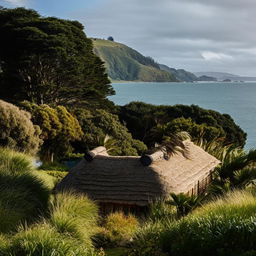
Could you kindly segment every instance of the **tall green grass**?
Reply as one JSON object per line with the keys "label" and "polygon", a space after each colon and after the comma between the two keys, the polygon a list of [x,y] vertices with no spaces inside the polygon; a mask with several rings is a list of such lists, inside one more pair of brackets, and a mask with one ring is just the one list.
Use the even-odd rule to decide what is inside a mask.
{"label": "tall green grass", "polygon": [[163,222],[159,221],[149,222],[145,223],[142,227],[138,229],[133,239],[131,250],[129,254],[129,256],[160,256],[165,255],[161,249],[160,244],[160,237],[163,232],[164,232],[166,227],[167,221],[165,218]]}
{"label": "tall green grass", "polygon": [[33,168],[32,160],[33,160],[29,155],[11,150],[7,148],[0,148],[0,172],[16,173],[20,173],[28,171],[31,171]]}
{"label": "tall green grass", "polygon": [[236,256],[255,255],[256,249],[256,199],[255,194],[249,191],[234,191],[221,198],[217,198],[194,211],[187,216],[177,221],[173,221],[173,217],[169,219],[170,221],[160,219],[157,221],[149,223],[140,229],[137,233],[134,240],[131,256],[156,256],[160,255],[181,256],[214,256],[218,255],[223,256]]}
{"label": "tall green grass", "polygon": [[108,215],[105,219],[102,226],[101,230],[94,236],[94,240],[97,247],[108,247],[127,246],[131,241],[136,231],[139,227],[139,222],[136,217],[130,214],[131,215],[125,215],[124,213],[120,212],[116,212]]}
{"label": "tall green grass", "polygon": [[95,256],[97,255],[92,248],[87,247],[72,237],[64,236],[57,232],[55,228],[46,223],[40,223],[42,224],[37,224],[29,228],[24,227],[14,236],[10,245],[4,249],[4,255],[13,256]]}
{"label": "tall green grass", "polygon": [[57,183],[59,182],[59,180],[53,176],[44,171],[40,171],[35,170],[32,174],[44,183],[47,188],[52,191]]}
{"label": "tall green grass", "polygon": [[159,222],[164,223],[165,221],[168,222],[177,220],[177,212],[175,207],[169,204],[167,204],[165,200],[160,199],[158,200],[157,200],[151,204],[149,210],[149,214],[148,218],[150,221],[151,222]]}
{"label": "tall green grass", "polygon": [[189,216],[169,225],[165,231],[163,231],[159,240],[163,251],[170,255],[174,256],[178,255],[180,256],[207,255],[211,256],[218,255],[229,255],[236,256],[256,250],[256,199],[250,192],[242,191],[235,191],[222,198],[208,204],[199,209]]}
{"label": "tall green grass", "polygon": [[96,205],[86,197],[81,195],[78,195],[73,192],[64,192],[56,195],[54,199],[51,203],[50,210],[50,215],[49,222],[59,233],[74,237],[74,238],[84,242],[83,243],[88,247],[92,246],[91,238],[97,230],[98,209]]}
{"label": "tall green grass", "polygon": [[0,225],[0,232],[9,232],[14,230],[20,223],[33,221],[45,212],[47,209],[50,192],[48,188],[44,184],[44,183],[35,177],[28,173],[16,174],[9,175],[9,174],[0,172],[0,214],[1,218]]}
{"label": "tall green grass", "polygon": [[98,210],[96,205],[86,197],[69,192],[52,195],[52,200],[49,205],[50,194],[58,179],[42,171],[37,171],[33,168],[32,159],[27,155],[7,149],[0,148],[0,256],[53,256],[91,256],[98,255],[93,248],[91,240],[91,236],[96,232],[97,226]]}

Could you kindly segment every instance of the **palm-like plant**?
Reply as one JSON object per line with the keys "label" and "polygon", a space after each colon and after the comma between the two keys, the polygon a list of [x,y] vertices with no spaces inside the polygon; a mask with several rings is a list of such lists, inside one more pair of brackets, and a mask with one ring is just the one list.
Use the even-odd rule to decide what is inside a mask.
{"label": "palm-like plant", "polygon": [[104,146],[107,150],[108,153],[110,153],[114,151],[115,151],[118,146],[117,145],[117,141],[115,139],[108,135],[104,135],[106,136],[100,136],[96,138],[96,145],[100,146]]}
{"label": "palm-like plant", "polygon": [[191,137],[190,136],[187,132],[178,132],[180,133],[172,134],[167,135],[169,136],[164,137],[164,138],[163,142],[157,147],[166,153],[167,156],[173,155],[174,154],[180,152],[182,153],[184,157],[188,157],[188,151],[186,146],[184,143],[185,140],[190,140]]}
{"label": "palm-like plant", "polygon": [[229,149],[226,153],[222,160],[222,163],[216,169],[215,178],[212,184],[209,189],[209,192],[213,194],[222,194],[230,190],[237,188],[244,188],[251,184],[253,184],[256,179],[256,150],[250,150],[249,152],[245,152],[240,149]]}
{"label": "palm-like plant", "polygon": [[194,195],[190,196],[183,193],[177,194],[171,193],[171,199],[167,201],[167,203],[176,207],[178,217],[183,217],[185,216],[194,209],[201,204],[201,202],[203,198],[202,196],[198,196]]}

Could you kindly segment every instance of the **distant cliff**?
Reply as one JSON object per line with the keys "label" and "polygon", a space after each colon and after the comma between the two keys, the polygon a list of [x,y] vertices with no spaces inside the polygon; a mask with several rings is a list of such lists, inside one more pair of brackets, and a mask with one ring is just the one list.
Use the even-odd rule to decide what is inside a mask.
{"label": "distant cliff", "polygon": [[161,70],[164,70],[170,73],[176,77],[179,81],[191,82],[196,81],[198,80],[197,76],[192,73],[187,71],[183,69],[177,69],[171,68],[165,65],[161,64],[159,64]]}
{"label": "distant cliff", "polygon": [[135,81],[156,82],[174,82],[179,80],[171,73],[161,69],[159,65],[152,58],[144,56],[135,50],[123,44],[111,41],[110,40],[92,39],[94,46],[94,51],[105,63],[106,68],[110,79],[115,80]]}

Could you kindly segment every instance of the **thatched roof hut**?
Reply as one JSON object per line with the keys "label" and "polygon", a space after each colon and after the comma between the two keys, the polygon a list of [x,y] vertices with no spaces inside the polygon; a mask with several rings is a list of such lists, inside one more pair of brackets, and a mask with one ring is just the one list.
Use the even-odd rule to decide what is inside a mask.
{"label": "thatched roof hut", "polygon": [[146,206],[152,201],[161,197],[167,197],[171,192],[176,193],[189,193],[196,194],[206,187],[209,182],[213,169],[220,163],[217,159],[206,152],[201,148],[188,141],[185,142],[188,154],[188,158],[180,153],[174,154],[168,159],[165,158],[161,151],[149,157],[151,159],[148,163],[142,162],[140,157],[132,156],[109,156],[104,147],[99,147],[92,151],[76,166],[69,173],[60,183],[57,187],[57,190],[69,189],[73,189],[86,194],[91,198],[103,204],[110,204],[126,206],[137,206],[141,207]]}

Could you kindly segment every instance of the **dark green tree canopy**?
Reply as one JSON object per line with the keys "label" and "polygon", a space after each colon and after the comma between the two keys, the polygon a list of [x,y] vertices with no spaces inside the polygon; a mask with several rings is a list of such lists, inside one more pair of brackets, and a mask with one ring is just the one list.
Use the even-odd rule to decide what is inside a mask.
{"label": "dark green tree canopy", "polygon": [[234,121],[229,115],[220,113],[216,111],[203,109],[198,106],[194,105],[189,106],[185,105],[165,106],[163,105],[157,106],[140,102],[132,102],[120,108],[120,114],[119,114],[121,121],[125,122],[129,131],[130,131],[135,139],[143,140],[149,147],[155,142],[161,141],[163,137],[168,135],[168,133],[173,133],[181,131],[186,131],[190,133],[194,139],[201,138],[205,139],[207,141],[222,137],[224,144],[233,144],[244,147],[246,140],[246,134]]}
{"label": "dark green tree canopy", "polygon": [[50,17],[46,18],[41,16],[35,11],[22,8],[14,9],[0,9],[0,31],[1,35],[0,46],[0,63],[2,72],[1,75],[0,94],[3,99],[14,102],[26,100],[39,104],[52,104],[79,105],[95,103],[99,104],[105,101],[107,96],[114,94],[114,91],[110,84],[103,63],[93,52],[93,48],[91,40],[87,38],[83,30],[83,26],[79,22],[66,20]]}
{"label": "dark green tree canopy", "polygon": [[113,155],[140,155],[147,150],[146,145],[142,142],[138,140],[133,139],[131,134],[128,131],[126,127],[122,124],[117,116],[106,111],[101,109],[94,111],[93,112],[85,109],[76,109],[75,114],[82,128],[84,135],[81,142],[77,146],[79,150],[86,150],[85,146],[90,149],[99,146],[99,140],[107,135],[111,137],[115,141],[113,151],[112,149],[110,153]]}

